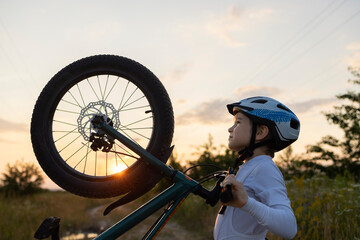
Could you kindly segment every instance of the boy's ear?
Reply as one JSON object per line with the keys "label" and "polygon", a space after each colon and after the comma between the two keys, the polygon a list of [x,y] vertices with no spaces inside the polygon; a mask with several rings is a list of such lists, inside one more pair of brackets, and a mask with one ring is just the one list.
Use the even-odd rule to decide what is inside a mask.
{"label": "boy's ear", "polygon": [[268,136],[269,132],[269,128],[265,125],[261,125],[259,126],[258,127],[256,136],[256,140],[259,141],[263,140],[264,139]]}

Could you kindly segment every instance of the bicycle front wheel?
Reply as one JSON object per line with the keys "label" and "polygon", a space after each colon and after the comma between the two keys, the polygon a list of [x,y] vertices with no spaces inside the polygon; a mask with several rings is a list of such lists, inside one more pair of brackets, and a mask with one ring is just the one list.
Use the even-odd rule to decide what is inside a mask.
{"label": "bicycle front wheel", "polygon": [[79,60],[69,65],[56,74],[44,88],[39,97],[34,108],[31,125],[31,137],[34,151],[41,166],[48,176],[58,185],[68,191],[81,196],[99,198],[118,196],[132,190],[140,184],[147,184],[152,187],[161,178],[155,173],[133,152],[121,143],[112,139],[99,129],[94,128],[91,122],[94,117],[101,117],[110,125],[162,161],[166,163],[168,156],[167,152],[172,140],[174,125],[172,105],[165,89],[157,77],[141,64],[124,57],[109,55],[98,55]]}

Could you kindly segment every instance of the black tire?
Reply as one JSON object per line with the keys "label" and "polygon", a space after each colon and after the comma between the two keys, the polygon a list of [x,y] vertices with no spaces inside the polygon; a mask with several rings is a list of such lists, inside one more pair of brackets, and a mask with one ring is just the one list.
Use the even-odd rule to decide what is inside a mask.
{"label": "black tire", "polygon": [[[111,147],[111,151],[103,152],[104,148],[100,148],[97,152],[91,149],[90,135],[95,130],[90,128],[90,121],[94,115],[104,114],[115,128],[143,147],[152,154],[163,162],[167,161],[174,128],[173,110],[169,97],[164,87],[155,75],[141,64],[124,57],[109,55],[96,55],[79,60],[69,65],[57,73],[42,90],[34,108],[31,124],[31,138],[34,151],[39,163],[45,172],[54,182],[67,191],[82,196],[96,198],[103,198],[116,196],[129,192],[143,183],[152,188],[161,177],[150,169],[139,157],[117,141]],[[111,168],[123,164],[123,170]]]}

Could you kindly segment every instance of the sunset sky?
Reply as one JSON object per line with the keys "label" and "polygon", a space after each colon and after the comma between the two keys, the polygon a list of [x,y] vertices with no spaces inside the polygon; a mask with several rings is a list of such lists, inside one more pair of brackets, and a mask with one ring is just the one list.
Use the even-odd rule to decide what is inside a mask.
{"label": "sunset sky", "polygon": [[[339,104],[334,96],[354,87],[346,81],[351,77],[347,69],[350,65],[360,67],[360,1],[353,0],[283,1],[270,0],[250,1],[231,0],[167,1],[163,0],[143,1],[12,1],[0,0],[0,132],[0,173],[4,170],[6,163],[22,159],[36,162],[31,145],[29,130],[33,106],[42,89],[54,74],[70,63],[84,57],[99,54],[114,54],[128,57],[143,64],[159,77],[169,94],[173,104],[176,124],[173,142],[176,151],[184,162],[192,157],[195,147],[207,142],[209,134],[213,136],[215,145],[227,144],[228,130],[232,122],[232,116],[228,114],[225,105],[249,96],[264,95],[278,99],[293,110],[301,120],[301,134],[294,146],[296,153],[304,153],[306,145],[318,142],[322,136],[329,134],[341,137],[339,129],[328,124],[322,112],[330,111],[334,105]],[[55,187],[48,179],[46,187]]]}

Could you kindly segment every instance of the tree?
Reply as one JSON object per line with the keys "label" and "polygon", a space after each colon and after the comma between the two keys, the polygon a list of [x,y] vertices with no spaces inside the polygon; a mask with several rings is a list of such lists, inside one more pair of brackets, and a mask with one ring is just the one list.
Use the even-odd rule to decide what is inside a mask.
{"label": "tree", "polygon": [[[197,165],[201,165],[201,166],[193,168],[190,175],[192,178],[197,179],[205,176],[211,173],[220,169],[227,170],[228,168],[233,166],[238,155],[236,151],[229,150],[223,145],[219,147],[214,146],[213,141],[213,137],[209,133],[208,142],[201,146],[197,148],[197,152],[193,154],[197,155],[198,159],[190,163],[190,168]],[[217,168],[210,166],[214,164]]]}
{"label": "tree", "polygon": [[301,164],[301,162],[300,157],[294,154],[292,146],[291,145],[286,148],[283,151],[279,156],[277,162],[276,160],[277,165],[283,174],[285,180],[291,179],[294,176],[298,176],[298,177],[302,175]]}
{"label": "tree", "polygon": [[34,193],[40,190],[43,183],[44,179],[42,175],[42,172],[34,163],[26,162],[22,161],[17,161],[12,165],[8,163],[6,166],[6,171],[2,174],[3,176],[2,180],[3,186],[2,188],[7,196],[13,194],[29,194]]}
{"label": "tree", "polygon": [[300,155],[294,154],[292,145],[291,145],[286,148],[285,148],[276,161],[276,163],[283,175],[285,180],[289,180],[294,178],[293,177],[301,178],[300,177],[310,178],[319,173],[320,171],[317,163],[313,162],[314,161],[309,161],[304,158],[303,154]]}
{"label": "tree", "polygon": [[360,86],[360,68],[349,68],[350,72],[356,78],[348,81],[355,85],[352,91],[347,91],[346,93],[338,95],[337,98],[344,102],[342,105],[334,107],[334,111],[324,114],[329,122],[338,126],[344,133],[343,140],[330,135],[323,137],[321,141],[315,145],[308,146],[308,153],[313,154],[312,158],[316,163],[319,160],[324,160],[330,163],[327,167],[318,164],[317,166],[320,170],[325,171],[328,176],[334,177],[338,174],[343,175],[347,173],[352,173],[353,175],[358,177],[360,172],[360,92],[358,87]]}

